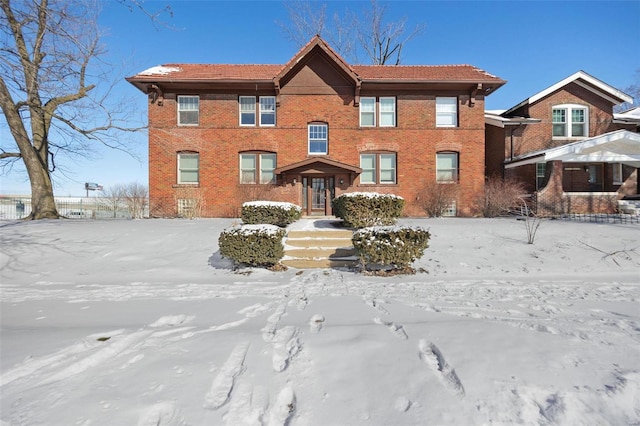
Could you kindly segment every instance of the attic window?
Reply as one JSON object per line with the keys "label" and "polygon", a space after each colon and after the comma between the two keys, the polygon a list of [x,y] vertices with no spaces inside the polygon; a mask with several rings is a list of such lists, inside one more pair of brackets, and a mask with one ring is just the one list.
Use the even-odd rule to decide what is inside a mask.
{"label": "attic window", "polygon": [[588,136],[588,109],[586,106],[574,105],[559,105],[552,108],[552,121],[553,125],[552,136],[555,138],[583,138]]}

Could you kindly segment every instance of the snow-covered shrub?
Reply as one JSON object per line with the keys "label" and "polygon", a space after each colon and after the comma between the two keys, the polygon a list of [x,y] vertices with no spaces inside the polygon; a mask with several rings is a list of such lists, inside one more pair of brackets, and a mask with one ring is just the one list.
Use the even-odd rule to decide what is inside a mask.
{"label": "snow-covered shrub", "polygon": [[379,265],[392,266],[398,269],[405,269],[415,260],[421,257],[428,246],[430,235],[428,231],[419,227],[393,226],[391,227],[371,227],[360,229],[354,232],[352,242],[355,249],[364,265]]}
{"label": "snow-covered shrub", "polygon": [[284,255],[284,249],[282,241],[286,231],[274,225],[243,225],[229,228],[221,232],[219,239],[220,254],[224,257],[231,259],[237,264],[246,264],[252,266],[264,266],[269,267],[278,264]]}
{"label": "snow-covered shrub", "polygon": [[241,215],[242,221],[246,224],[269,224],[284,227],[294,222],[300,218],[302,214],[302,209],[298,206],[294,204],[286,202],[260,201],[243,202]]}
{"label": "snow-covered shrub", "polygon": [[401,216],[404,205],[404,198],[391,194],[381,194],[373,192],[354,192],[342,194],[333,200],[333,205],[334,215],[342,219],[346,227],[360,228],[374,226],[391,225],[395,223],[397,218]]}

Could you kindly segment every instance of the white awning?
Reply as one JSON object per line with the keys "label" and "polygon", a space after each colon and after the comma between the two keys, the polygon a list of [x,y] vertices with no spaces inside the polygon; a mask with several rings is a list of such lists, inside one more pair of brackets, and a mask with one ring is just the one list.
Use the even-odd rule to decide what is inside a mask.
{"label": "white awning", "polygon": [[635,167],[640,169],[640,134],[624,130],[619,130],[547,150],[530,153],[515,159],[504,166],[508,168],[512,168],[530,164],[550,161],[577,162],[581,163],[590,162],[620,163]]}

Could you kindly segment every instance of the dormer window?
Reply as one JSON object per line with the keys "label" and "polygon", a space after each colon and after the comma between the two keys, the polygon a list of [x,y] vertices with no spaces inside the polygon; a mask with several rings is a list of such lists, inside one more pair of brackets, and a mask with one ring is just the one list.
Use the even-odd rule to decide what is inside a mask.
{"label": "dormer window", "polygon": [[559,105],[553,107],[552,114],[553,132],[552,134],[554,138],[583,138],[588,136],[588,109],[586,106],[574,105]]}

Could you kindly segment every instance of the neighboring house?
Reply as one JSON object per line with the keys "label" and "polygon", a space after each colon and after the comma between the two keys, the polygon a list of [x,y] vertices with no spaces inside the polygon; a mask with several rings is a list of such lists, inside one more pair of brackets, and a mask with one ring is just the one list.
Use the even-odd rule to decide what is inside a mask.
{"label": "neighboring house", "polygon": [[534,196],[532,201],[540,214],[577,213],[601,213],[617,211],[617,199],[638,197],[638,169],[640,165],[640,135],[638,129],[640,118],[637,109],[620,114],[613,114],[614,105],[633,101],[631,97],[583,71],[579,71],[505,111],[486,111],[486,176],[512,177],[521,181]]}
{"label": "neighboring house", "polygon": [[506,82],[471,65],[417,66],[365,66],[348,64],[317,35],[285,65],[173,64],[152,68],[126,79],[149,97],[149,187],[151,216],[174,216],[196,208],[205,216],[237,216],[242,202],[254,199],[288,201],[301,206],[306,215],[332,214],[330,199],[344,192],[371,191],[397,194],[406,200],[405,215],[423,215],[420,194],[424,187],[435,182],[458,185],[460,194],[454,207],[461,216],[473,215],[475,202],[484,190],[485,144],[484,98]]}

